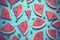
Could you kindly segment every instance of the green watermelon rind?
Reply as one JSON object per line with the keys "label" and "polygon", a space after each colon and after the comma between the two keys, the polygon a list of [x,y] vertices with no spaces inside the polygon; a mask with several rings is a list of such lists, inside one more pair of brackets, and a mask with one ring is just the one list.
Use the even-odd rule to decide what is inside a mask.
{"label": "green watermelon rind", "polygon": [[10,15],[10,19],[11,19],[11,15],[10,10],[7,9]]}
{"label": "green watermelon rind", "polygon": [[60,20],[57,20],[53,22],[52,24],[53,26],[56,22],[60,22]]}
{"label": "green watermelon rind", "polygon": [[14,28],[13,31],[9,32],[7,32],[0,30],[0,32],[4,33],[5,34],[10,34],[14,32],[15,30]]}
{"label": "green watermelon rind", "polygon": [[33,28],[38,29],[43,27],[46,23],[46,22],[42,25],[37,27],[33,26]]}
{"label": "green watermelon rind", "polygon": [[60,22],[60,20],[57,20],[53,22],[52,25],[54,26],[55,23]]}
{"label": "green watermelon rind", "polygon": [[53,39],[57,39],[53,37],[48,33],[48,31],[50,30],[47,30],[47,32],[48,36]]}
{"label": "green watermelon rind", "polygon": [[16,30],[14,30],[10,32],[5,32],[1,30],[0,31],[1,32],[5,34],[10,34],[14,32]]}
{"label": "green watermelon rind", "polygon": [[33,0],[26,2],[28,3],[33,2],[31,1]]}
{"label": "green watermelon rind", "polygon": [[[36,14],[40,16],[43,16],[41,14],[37,14],[39,13],[35,11],[34,5],[33,4],[33,8]],[[41,4],[41,5],[45,6],[42,4]]]}
{"label": "green watermelon rind", "polygon": [[[18,18],[22,15],[23,11],[23,5],[21,3],[22,7],[22,11],[21,14],[17,17],[15,18]],[[18,4],[18,6],[19,6],[19,5]],[[14,13],[15,13],[15,12],[14,11]]]}
{"label": "green watermelon rind", "polygon": [[21,14],[16,18],[18,18],[22,15],[23,11],[23,4],[22,6],[22,10]]}
{"label": "green watermelon rind", "polygon": [[[57,16],[56,13],[54,11],[50,10],[45,10],[48,11],[49,11],[55,14],[57,18]],[[48,17],[47,13],[46,12],[47,19]],[[55,19],[57,19],[56,17]],[[54,20],[53,18],[52,20]],[[48,20],[49,20],[50,19],[48,19]]]}
{"label": "green watermelon rind", "polygon": [[[28,28],[30,27],[28,27],[25,33],[22,33],[22,31],[20,32],[24,35],[26,35],[28,31]],[[28,22],[27,20],[27,24],[28,26]],[[18,29],[20,30],[19,27]],[[25,22],[25,21],[24,20],[24,22]]]}
{"label": "green watermelon rind", "polygon": [[43,32],[42,30],[41,30],[37,32],[33,35],[32,40],[33,40],[35,36],[37,33],[42,31]]}
{"label": "green watermelon rind", "polygon": [[[32,26],[33,28],[38,29],[43,27],[46,23],[46,22],[40,26],[35,27],[37,26]],[[42,20],[44,21],[43,18]],[[36,19],[35,18],[35,20],[36,20]]]}
{"label": "green watermelon rind", "polygon": [[[9,21],[11,19],[11,15],[9,10],[7,9],[9,8],[4,7],[2,7],[8,11],[10,16]],[[0,17],[3,19],[7,19],[8,18],[4,18]],[[2,12],[3,12],[3,11],[2,10]]]}
{"label": "green watermelon rind", "polygon": [[[26,35],[28,31],[29,26],[24,34],[23,32],[23,35]],[[28,22],[27,20],[27,24],[28,26]]]}
{"label": "green watermelon rind", "polygon": [[51,7],[54,8],[58,8],[52,5],[46,0],[47,4]]}
{"label": "green watermelon rind", "polygon": [[5,32],[1,30],[0,31],[1,32],[5,34],[10,34],[14,32],[16,30],[14,29],[13,31],[9,32]]}

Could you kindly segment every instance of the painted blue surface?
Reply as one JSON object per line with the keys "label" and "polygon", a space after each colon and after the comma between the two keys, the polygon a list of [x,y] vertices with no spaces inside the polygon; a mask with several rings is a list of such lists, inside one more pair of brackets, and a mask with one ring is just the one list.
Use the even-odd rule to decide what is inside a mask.
{"label": "painted blue surface", "polygon": [[[9,39],[7,37],[10,35],[4,35],[7,39],[7,40],[11,40],[11,37],[14,35],[18,36],[17,35],[19,32],[21,34],[21,38],[18,39],[23,40],[25,40],[26,35],[29,39],[29,40],[33,40],[32,39],[35,33],[41,30],[43,30],[44,36],[43,34],[44,40],[45,40],[46,37],[48,40],[53,40],[51,39],[47,36],[46,30],[48,30],[48,24],[49,26],[50,24],[50,28],[49,29],[53,29],[59,31],[60,31],[60,29],[58,30],[51,25],[54,20],[52,21],[48,21],[45,11],[47,10],[51,10],[55,12],[57,11],[57,10],[50,7],[46,4],[46,0],[41,0],[41,2],[39,2],[36,0],[35,0],[31,3],[29,4],[30,8],[29,9],[31,10],[31,15],[30,20],[28,19],[26,15],[25,10],[28,9],[27,7],[28,5],[26,1],[26,0],[23,1],[25,2],[18,1],[20,2],[18,2],[12,6],[12,9],[10,9],[10,5],[7,1],[8,5],[9,6],[5,8],[8,8],[9,12],[10,10],[11,18],[12,18],[11,21],[9,20],[0,19],[0,29],[7,23],[9,22],[9,23],[13,25],[16,30],[13,34],[11,34]],[[33,8],[33,4],[44,4],[44,8],[43,15],[42,17],[39,17],[46,21],[47,24],[42,28],[38,30],[32,28],[32,26],[34,22],[35,21],[31,19],[34,18],[34,20],[37,16],[34,12]],[[24,34],[23,36],[21,32],[18,28],[17,25],[26,20],[27,20],[28,20],[29,25],[29,29],[28,33],[24,36]],[[17,5],[21,4],[23,5],[23,13],[21,17],[19,18],[17,24],[16,21],[16,17],[13,11],[13,8],[17,6]],[[58,20],[60,20],[60,13],[56,13],[56,14],[58,17],[57,21]],[[1,12],[3,7],[6,7],[1,5],[0,6],[0,14]],[[57,37],[56,40],[59,40],[60,39],[57,33]],[[5,24],[2,24],[3,21],[7,21],[6,22]],[[34,32],[32,33],[34,34],[30,34],[30,31]],[[43,19],[43,17],[46,17],[46,19]],[[1,33],[0,32],[0,34],[1,34]]]}

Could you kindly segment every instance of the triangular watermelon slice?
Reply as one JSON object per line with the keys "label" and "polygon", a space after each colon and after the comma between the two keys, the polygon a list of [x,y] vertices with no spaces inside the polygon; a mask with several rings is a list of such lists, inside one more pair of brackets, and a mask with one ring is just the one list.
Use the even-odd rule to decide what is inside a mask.
{"label": "triangular watermelon slice", "polygon": [[10,4],[12,5],[19,1],[20,0],[9,0]]}
{"label": "triangular watermelon slice", "polygon": [[43,12],[44,6],[43,4],[34,4],[33,8],[34,8],[35,13],[40,16],[42,16]]}
{"label": "triangular watermelon slice", "polygon": [[33,35],[33,40],[43,40],[43,31],[38,31],[40,32],[35,33],[34,37]]}
{"label": "triangular watermelon slice", "polygon": [[57,8],[57,5],[56,0],[46,0],[47,4],[53,8]]}
{"label": "triangular watermelon slice", "polygon": [[12,40],[19,40],[19,38],[18,37],[14,35],[12,38]]}
{"label": "triangular watermelon slice", "polygon": [[60,32],[58,32],[58,36],[60,37]]}
{"label": "triangular watermelon slice", "polygon": [[34,0],[27,0],[27,3],[29,3],[33,1]]}
{"label": "triangular watermelon slice", "polygon": [[0,40],[6,40],[6,38],[2,35],[0,33]]}
{"label": "triangular watermelon slice", "polygon": [[56,39],[56,30],[47,30],[47,33],[50,38],[55,39]]}
{"label": "triangular watermelon slice", "polygon": [[14,32],[15,30],[15,28],[9,23],[6,24],[6,25],[1,28],[3,29],[0,29],[0,33],[1,32],[5,34],[10,34]]}
{"label": "triangular watermelon slice", "polygon": [[37,28],[41,28],[47,23],[45,21],[38,17],[37,17],[35,21],[34,20],[33,28],[39,29]]}
{"label": "triangular watermelon slice", "polygon": [[60,20],[57,20],[52,23],[52,24],[55,28],[59,29],[60,27]]}
{"label": "triangular watermelon slice", "polygon": [[28,18],[29,20],[31,15],[31,10],[26,10],[26,14]]}
{"label": "triangular watermelon slice", "polygon": [[29,40],[27,36],[25,39],[25,40]]}
{"label": "triangular watermelon slice", "polygon": [[5,5],[3,6],[8,6],[6,2],[6,0],[0,0],[0,4]]}
{"label": "triangular watermelon slice", "polygon": [[11,16],[9,12],[6,8],[2,8],[1,18],[3,19],[7,19],[10,20],[11,18]]}
{"label": "triangular watermelon slice", "polygon": [[55,12],[54,14],[54,12],[50,10],[46,10],[46,13],[48,20],[52,20],[57,19],[57,16]]}
{"label": "triangular watermelon slice", "polygon": [[16,16],[18,19],[22,14],[23,10],[23,6],[21,4],[15,7],[13,8],[15,9],[13,9]]}
{"label": "triangular watermelon slice", "polygon": [[18,26],[19,29],[22,33],[24,36],[28,31],[28,21],[25,21],[20,24]]}

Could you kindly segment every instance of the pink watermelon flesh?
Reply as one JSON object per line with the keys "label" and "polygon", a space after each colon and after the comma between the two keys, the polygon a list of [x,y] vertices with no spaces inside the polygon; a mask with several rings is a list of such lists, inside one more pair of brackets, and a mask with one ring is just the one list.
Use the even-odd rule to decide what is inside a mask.
{"label": "pink watermelon flesh", "polygon": [[20,24],[18,26],[19,29],[22,33],[24,36],[28,31],[28,25],[27,21],[25,21]]}
{"label": "pink watermelon flesh", "polygon": [[27,4],[28,3],[32,2],[32,0],[27,0]]}
{"label": "pink watermelon flesh", "polygon": [[28,18],[29,20],[31,15],[31,10],[26,10],[26,14]]}
{"label": "pink watermelon flesh", "polygon": [[59,29],[60,27],[60,21],[54,21],[52,25],[56,28]]}
{"label": "pink watermelon flesh", "polygon": [[4,26],[3,27],[0,31],[3,33],[8,34],[12,33],[16,30],[15,29],[10,23],[8,23]]}
{"label": "pink watermelon flesh", "polygon": [[28,40],[28,37],[26,37],[25,40]]}
{"label": "pink watermelon flesh", "polygon": [[34,35],[33,40],[43,40],[43,31],[40,31],[38,32]]}
{"label": "pink watermelon flesh", "polygon": [[9,19],[10,21],[11,17],[9,12],[6,8],[2,8],[1,18],[5,19]]}
{"label": "pink watermelon flesh", "polygon": [[7,6],[6,0],[0,0],[0,4],[1,4],[5,6]]}
{"label": "pink watermelon flesh", "polygon": [[48,20],[52,20],[57,19],[57,15],[52,11],[47,10],[46,13]]}
{"label": "pink watermelon flesh", "polygon": [[54,7],[52,8],[56,8],[57,7],[56,0],[46,0],[49,6]]}
{"label": "pink watermelon flesh", "polygon": [[15,36],[13,36],[12,40],[20,40]]}
{"label": "pink watermelon flesh", "polygon": [[50,38],[55,39],[56,39],[56,30],[48,30],[47,33]]}
{"label": "pink watermelon flesh", "polygon": [[2,35],[0,33],[0,40],[6,40],[6,38]]}
{"label": "pink watermelon flesh", "polygon": [[18,0],[9,0],[9,1],[11,5],[15,4]]}
{"label": "pink watermelon flesh", "polygon": [[23,7],[22,5],[18,5],[18,6],[14,8],[14,12],[17,18],[18,18],[22,15]]}
{"label": "pink watermelon flesh", "polygon": [[42,16],[43,12],[44,6],[43,4],[34,4],[34,10],[37,15]]}
{"label": "pink watermelon flesh", "polygon": [[34,20],[33,28],[39,28],[43,27],[46,23],[46,22],[38,17],[37,17],[35,21]]}

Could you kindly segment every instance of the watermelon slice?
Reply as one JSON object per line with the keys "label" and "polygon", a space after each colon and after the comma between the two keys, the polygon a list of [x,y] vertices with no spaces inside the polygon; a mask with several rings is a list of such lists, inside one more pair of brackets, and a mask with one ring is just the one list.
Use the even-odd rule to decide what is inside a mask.
{"label": "watermelon slice", "polygon": [[14,7],[14,9],[13,9],[16,16],[18,18],[22,15],[23,7],[22,5],[17,5],[19,6]]}
{"label": "watermelon slice", "polygon": [[60,27],[60,20],[57,20],[52,23],[52,24],[55,28],[59,29]]}
{"label": "watermelon slice", "polygon": [[47,10],[46,13],[48,20],[52,20],[57,19],[57,15],[52,11],[51,10]]}
{"label": "watermelon slice", "polygon": [[29,3],[33,1],[34,0],[27,0],[27,3]]}
{"label": "watermelon slice", "polygon": [[47,30],[47,33],[50,38],[55,39],[56,39],[56,30]]}
{"label": "watermelon slice", "polygon": [[57,12],[60,12],[60,7],[57,7]]}
{"label": "watermelon slice", "polygon": [[28,40],[28,37],[26,37],[25,40]]}
{"label": "watermelon slice", "polygon": [[0,33],[0,40],[6,40],[6,38],[2,35]]}
{"label": "watermelon slice", "polygon": [[12,40],[19,40],[19,38],[18,37],[14,35],[12,38]]}
{"label": "watermelon slice", "polygon": [[21,31],[23,35],[27,34],[28,30],[28,23],[29,22],[26,21],[22,22],[22,23],[18,25],[19,30]]}
{"label": "watermelon slice", "polygon": [[33,37],[33,40],[43,40],[43,31],[41,31],[37,32]]}
{"label": "watermelon slice", "polygon": [[15,28],[9,23],[8,23],[4,26],[2,27],[4,28],[0,29],[0,33],[1,32],[5,34],[10,34],[14,32],[15,30]]}
{"label": "watermelon slice", "polygon": [[6,0],[0,0],[0,4],[5,5],[3,6],[8,6],[6,2]]}
{"label": "watermelon slice", "polygon": [[19,1],[20,0],[9,0],[10,4],[12,5]]}
{"label": "watermelon slice", "polygon": [[58,36],[60,36],[60,32],[58,32]]}
{"label": "watermelon slice", "polygon": [[31,15],[31,10],[26,10],[26,14],[28,18],[29,20]]}
{"label": "watermelon slice", "polygon": [[2,8],[1,18],[3,19],[7,19],[10,20],[11,18],[11,16],[9,12],[6,8]]}
{"label": "watermelon slice", "polygon": [[40,16],[42,16],[43,12],[44,6],[43,4],[34,4],[34,7],[33,5],[35,13]]}
{"label": "watermelon slice", "polygon": [[38,17],[37,17],[35,21],[34,20],[33,28],[39,29],[37,28],[41,28],[47,23],[45,21]]}
{"label": "watermelon slice", "polygon": [[53,8],[57,8],[56,0],[46,0],[47,4]]}

